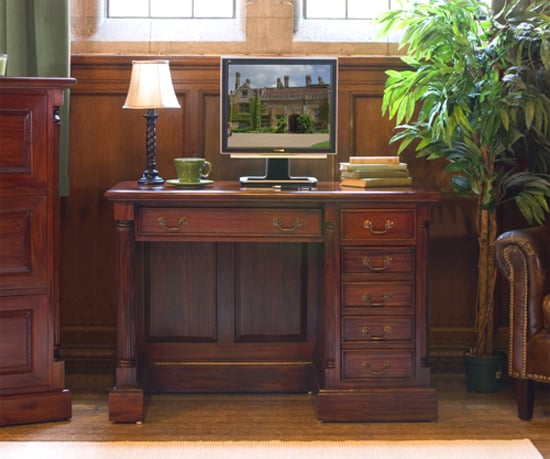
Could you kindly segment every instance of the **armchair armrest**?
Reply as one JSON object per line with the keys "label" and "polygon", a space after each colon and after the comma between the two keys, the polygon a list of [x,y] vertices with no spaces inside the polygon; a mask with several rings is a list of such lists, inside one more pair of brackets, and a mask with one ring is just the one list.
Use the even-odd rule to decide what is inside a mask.
{"label": "armchair armrest", "polygon": [[496,264],[502,275],[507,279],[510,290],[510,374],[515,374],[521,377],[525,371],[523,355],[525,355],[528,341],[536,334],[544,328],[543,298],[550,292],[549,272],[550,250],[550,225],[511,231],[504,233],[497,238],[495,245]]}

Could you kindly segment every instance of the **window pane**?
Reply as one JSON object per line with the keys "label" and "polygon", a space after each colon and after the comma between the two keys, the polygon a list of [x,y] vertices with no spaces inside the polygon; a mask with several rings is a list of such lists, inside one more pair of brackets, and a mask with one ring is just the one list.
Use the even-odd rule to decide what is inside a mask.
{"label": "window pane", "polygon": [[371,0],[367,1],[363,0],[348,0],[348,18],[357,19],[371,19],[375,17],[381,13],[389,9],[389,0]]}
{"label": "window pane", "polygon": [[149,0],[109,0],[108,5],[108,17],[149,17]]}
{"label": "window pane", "polygon": [[192,0],[151,0],[151,17],[192,17]]}
{"label": "window pane", "polygon": [[194,17],[199,18],[203,17],[206,18],[234,18],[234,13],[233,9],[234,5],[234,0],[194,0]]}
{"label": "window pane", "polygon": [[305,0],[305,17],[308,19],[331,18],[337,18],[341,19],[346,17],[346,9],[345,0]]}
{"label": "window pane", "polygon": [[130,18],[135,17],[170,18],[235,18],[234,5],[235,0],[108,0],[108,17]]}

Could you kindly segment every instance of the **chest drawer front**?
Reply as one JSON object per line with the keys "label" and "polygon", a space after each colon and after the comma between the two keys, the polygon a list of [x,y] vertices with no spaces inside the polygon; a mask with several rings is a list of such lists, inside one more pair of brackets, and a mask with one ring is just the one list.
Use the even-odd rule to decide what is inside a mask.
{"label": "chest drawer front", "polygon": [[48,148],[48,132],[53,124],[53,118],[48,112],[48,96],[44,90],[39,93],[29,94],[14,93],[9,95],[3,90],[1,95],[0,124],[1,153],[0,158],[0,194],[13,194],[22,191],[26,194],[41,192],[46,192],[48,175],[52,173],[55,162],[48,156],[54,151]]}
{"label": "chest drawer front", "polygon": [[387,248],[382,249],[374,248],[344,248],[342,254],[342,271],[346,274],[364,274],[368,275],[391,274],[398,274],[409,275],[414,273],[414,248],[401,248],[397,249]]}
{"label": "chest drawer front", "polygon": [[364,282],[360,283],[345,283],[343,286],[343,307],[362,307],[373,310],[399,308],[412,308],[413,300],[413,284],[404,282],[385,282],[381,283],[369,282]]}
{"label": "chest drawer front", "polygon": [[356,240],[369,241],[394,240],[400,239],[411,240],[415,239],[415,214],[413,210],[402,209],[386,210],[353,210],[349,209],[342,212],[342,240],[358,241]]}
{"label": "chest drawer front", "polygon": [[379,350],[372,350],[364,351],[343,351],[343,379],[376,379],[399,378],[406,378],[412,376],[413,362],[413,352],[404,350],[389,351]]}
{"label": "chest drawer front", "polygon": [[264,209],[216,208],[212,209],[202,208],[140,208],[136,221],[137,238],[151,236],[177,237],[183,235],[197,235],[204,236],[213,235],[252,237],[256,236],[289,237],[321,237],[321,211],[317,209]]}
{"label": "chest drawer front", "polygon": [[343,341],[347,342],[364,341],[362,342],[387,341],[411,341],[413,336],[412,327],[412,320],[405,317],[398,318],[394,317],[347,317],[343,319]]}
{"label": "chest drawer front", "polygon": [[48,229],[48,208],[46,196],[10,196],[0,195],[0,292],[15,294],[19,291],[27,293],[31,291],[42,293],[47,291],[49,283],[49,261],[48,240],[50,236]]}

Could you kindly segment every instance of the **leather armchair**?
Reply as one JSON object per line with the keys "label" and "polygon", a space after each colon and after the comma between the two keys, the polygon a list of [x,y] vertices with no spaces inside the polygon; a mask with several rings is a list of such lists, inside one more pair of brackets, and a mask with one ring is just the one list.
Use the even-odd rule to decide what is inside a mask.
{"label": "leather armchair", "polygon": [[531,228],[511,231],[501,234],[496,240],[496,261],[498,269],[508,281],[510,301],[510,332],[508,362],[509,375],[516,380],[516,393],[519,419],[530,420],[533,415],[535,381],[550,383],[550,225]]}

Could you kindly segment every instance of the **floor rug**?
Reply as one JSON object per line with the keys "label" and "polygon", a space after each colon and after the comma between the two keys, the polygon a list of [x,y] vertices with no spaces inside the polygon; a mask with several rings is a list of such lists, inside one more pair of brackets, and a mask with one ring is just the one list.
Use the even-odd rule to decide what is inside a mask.
{"label": "floor rug", "polygon": [[521,440],[472,440],[432,441],[337,441],[331,442],[309,441],[268,441],[262,442],[234,441],[176,441],[160,442],[140,441],[136,442],[124,441],[105,442],[7,441],[0,442],[0,458],[5,459],[169,459],[343,459],[480,459],[496,458],[503,459],[542,459],[542,456],[528,439]]}

